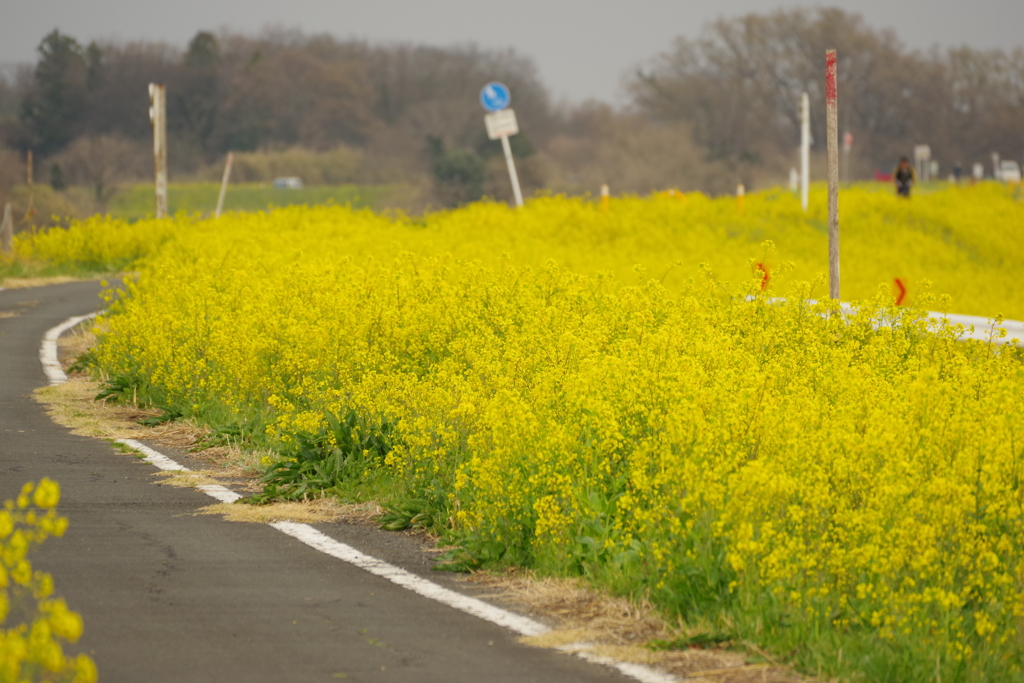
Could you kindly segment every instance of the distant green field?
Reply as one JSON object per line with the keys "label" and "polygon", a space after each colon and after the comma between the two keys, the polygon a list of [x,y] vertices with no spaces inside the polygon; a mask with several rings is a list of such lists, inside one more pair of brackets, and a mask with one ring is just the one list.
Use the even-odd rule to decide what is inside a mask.
{"label": "distant green field", "polygon": [[[259,211],[274,206],[279,207],[302,204],[350,204],[355,207],[383,208],[388,198],[394,195],[397,188],[391,185],[370,186],[366,185],[317,186],[298,189],[279,189],[267,184],[230,184],[225,200],[224,211]],[[168,189],[168,208],[171,215],[182,211],[189,214],[200,213],[208,216],[215,211],[219,189],[219,183],[171,183]],[[153,184],[141,184],[123,188],[109,202],[108,210],[113,217],[131,220],[138,220],[154,214],[156,208]]]}

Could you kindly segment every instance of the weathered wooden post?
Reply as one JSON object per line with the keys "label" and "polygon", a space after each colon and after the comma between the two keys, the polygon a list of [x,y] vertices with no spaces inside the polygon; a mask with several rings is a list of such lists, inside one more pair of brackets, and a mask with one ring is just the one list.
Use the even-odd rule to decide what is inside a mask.
{"label": "weathered wooden post", "polygon": [[835,50],[826,50],[826,104],[827,126],[828,184],[828,225],[829,247],[829,283],[830,297],[838,300],[840,296],[839,217],[838,200],[839,178],[839,162],[837,110],[837,59]]}
{"label": "weathered wooden post", "polygon": [[154,133],[154,159],[156,210],[156,218],[161,219],[167,217],[167,146],[166,123],[166,89],[164,85],[149,83],[149,93],[151,105],[149,110],[150,118]]}
{"label": "weathered wooden post", "polygon": [[0,222],[0,253],[11,255],[13,251],[13,223],[11,205],[7,202],[4,209],[2,222]]}

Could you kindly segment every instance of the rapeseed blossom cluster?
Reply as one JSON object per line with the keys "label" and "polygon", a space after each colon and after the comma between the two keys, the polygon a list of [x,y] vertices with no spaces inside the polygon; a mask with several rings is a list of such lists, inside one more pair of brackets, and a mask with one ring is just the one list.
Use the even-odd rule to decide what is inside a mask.
{"label": "rapeseed blossom cluster", "polygon": [[[59,484],[44,477],[37,485],[31,482],[24,485],[16,500],[7,500],[0,512],[0,683],[21,683],[31,681],[67,681],[73,683],[94,683],[97,679],[97,669],[91,659],[84,652],[71,659],[63,653],[61,641],[75,644],[82,634],[83,624],[80,615],[68,609],[64,600],[53,595],[54,587],[52,577],[47,573],[32,569],[28,554],[32,546],[40,544],[51,536],[61,537],[67,526],[67,519],[57,515],[55,510],[60,498]],[[4,626],[12,618],[21,623]]]}
{"label": "rapeseed blossom cluster", "polygon": [[[486,202],[412,222],[334,207],[179,221],[172,236],[160,234],[104,320],[96,356],[102,373],[169,411],[236,428],[255,442],[280,447],[324,430],[327,417],[356,413],[367,427],[386,425],[397,437],[385,458],[366,460],[364,475],[391,504],[412,499],[461,550],[454,558],[465,565],[515,563],[551,572],[583,574],[620,592],[646,595],[669,613],[767,645],[807,668],[903,680],[1021,679],[1024,560],[1024,360],[1016,347],[959,341],[958,329],[927,319],[922,310],[950,305],[923,292],[926,275],[939,293],[955,293],[956,312],[1023,316],[1018,286],[1024,211],[998,188],[981,186],[898,201],[865,188],[844,194],[844,288],[856,301],[851,313],[821,301],[825,234],[784,193],[750,195],[741,214],[734,203],[691,195],[617,199],[606,212],[582,200],[545,197],[518,212]],[[916,307],[895,307],[888,279],[897,262],[917,288]],[[46,248],[60,254],[59,233]],[[144,234],[146,225],[115,227]]]}
{"label": "rapeseed blossom cluster", "polygon": [[[232,214],[217,223],[179,214],[174,220],[128,222],[97,217],[75,224],[69,229],[16,236],[16,258],[62,267],[107,272],[127,269],[171,240],[189,240],[204,235],[219,224],[255,238],[280,230],[309,253],[330,242],[331,248],[348,254],[442,253],[495,266],[505,262],[537,266],[551,258],[569,271],[592,275],[606,271],[622,282],[634,282],[633,266],[641,264],[672,291],[685,284],[701,263],[708,264],[719,282],[745,285],[750,275],[748,258],[762,255],[757,246],[767,238],[779,245],[781,261],[792,262],[802,280],[827,271],[827,199],[824,184],[812,186],[807,214],[793,194],[776,189],[747,195],[742,211],[731,196],[711,199],[698,193],[612,198],[607,212],[586,198],[544,197],[532,200],[520,212],[499,204],[483,202],[414,219],[400,215],[382,216],[335,206],[280,209],[270,213]],[[921,283],[931,281],[934,295],[950,294],[955,313],[1024,320],[1024,304],[1019,294],[1019,265],[1024,259],[1020,230],[1024,217],[1024,204],[1001,184],[983,183],[970,187],[952,187],[906,201],[892,196],[888,186],[858,185],[843,190],[841,204],[842,296],[846,301],[873,297],[880,282],[895,290],[896,277],[908,286],[907,303],[912,305],[925,290]],[[764,262],[770,280],[776,282],[780,263]]]}

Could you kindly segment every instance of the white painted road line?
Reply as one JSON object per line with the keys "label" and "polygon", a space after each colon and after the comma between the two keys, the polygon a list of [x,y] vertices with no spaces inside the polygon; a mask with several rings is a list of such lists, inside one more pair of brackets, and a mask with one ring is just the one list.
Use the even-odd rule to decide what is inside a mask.
{"label": "white painted road line", "polygon": [[585,660],[617,669],[622,673],[645,683],[678,683],[679,679],[672,675],[657,671],[641,664],[626,662],[620,662],[611,658],[593,653],[594,646],[589,643],[572,643],[570,644],[556,647],[557,650],[575,655]]}
{"label": "white painted road line", "polygon": [[271,526],[324,553],[347,562],[423,596],[504,627],[524,636],[536,636],[549,632],[549,628],[538,622],[494,606],[481,600],[458,593],[383,561],[363,553],[322,533],[308,524],[289,522],[274,522]]}
{"label": "white painted road line", "polygon": [[[422,596],[503,627],[523,636],[540,636],[550,631],[549,627],[536,621],[444,587],[382,560],[375,558],[330,537],[308,524],[289,522],[273,522],[270,526],[321,552],[346,562]],[[578,643],[557,649],[590,662],[610,667],[642,683],[678,683],[678,678],[643,665],[618,661],[591,653],[589,644]],[[47,372],[51,385],[65,382],[68,378],[57,361],[56,340],[60,334],[94,315],[74,317],[47,332],[40,353],[40,358],[47,367],[44,355],[52,343],[52,358],[57,370],[52,375]],[[119,439],[115,441],[144,455],[143,460],[162,470],[187,472],[191,470],[167,456],[134,439]],[[221,485],[197,485],[198,490],[223,503],[234,503],[243,496]]]}
{"label": "white painted road line", "polygon": [[200,485],[195,488],[223,503],[233,503],[241,499],[243,496],[221,485]]}
{"label": "white painted road line", "polygon": [[165,471],[181,471],[186,472],[191,470],[181,465],[172,459],[145,445],[138,441],[131,439],[118,439],[116,442],[124,445],[140,453],[145,456],[143,460]]}
{"label": "white painted road line", "polygon": [[86,320],[96,317],[98,313],[73,317],[47,331],[44,335],[39,355],[40,360],[50,385],[60,384],[67,380],[67,376],[59,362],[57,351],[57,339],[66,331]]}

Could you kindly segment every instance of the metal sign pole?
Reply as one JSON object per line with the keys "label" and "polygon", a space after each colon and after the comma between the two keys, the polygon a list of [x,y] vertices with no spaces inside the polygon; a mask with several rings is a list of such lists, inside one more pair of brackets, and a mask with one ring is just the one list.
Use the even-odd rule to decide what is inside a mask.
{"label": "metal sign pole", "polygon": [[523,200],[517,173],[510,145],[507,134],[500,137],[511,181],[517,208],[523,206]]}
{"label": "metal sign pole", "polygon": [[523,202],[521,190],[508,137],[519,133],[518,123],[514,111],[508,106],[511,102],[511,94],[507,87],[499,82],[491,82],[484,86],[480,94],[480,103],[487,112],[484,118],[485,126],[490,140],[500,139],[509,173],[517,208],[523,206]]}

